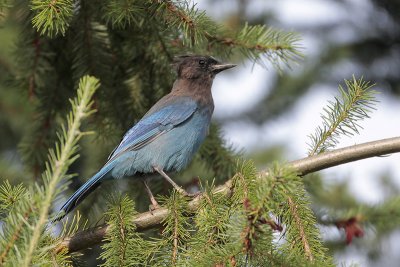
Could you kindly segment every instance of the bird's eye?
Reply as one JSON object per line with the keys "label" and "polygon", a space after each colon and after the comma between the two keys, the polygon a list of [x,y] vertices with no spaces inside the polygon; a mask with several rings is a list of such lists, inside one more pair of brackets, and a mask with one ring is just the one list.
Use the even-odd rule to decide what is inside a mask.
{"label": "bird's eye", "polygon": [[199,64],[202,65],[206,64],[205,63],[205,60],[199,60]]}

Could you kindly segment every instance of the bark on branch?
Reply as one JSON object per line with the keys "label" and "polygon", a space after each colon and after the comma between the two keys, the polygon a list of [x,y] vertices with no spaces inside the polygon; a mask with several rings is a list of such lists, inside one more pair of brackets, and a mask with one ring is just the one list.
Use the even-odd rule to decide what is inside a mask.
{"label": "bark on branch", "polygon": [[[372,157],[386,155],[392,153],[396,153],[400,152],[400,137],[390,138],[361,144],[343,148],[327,152],[317,155],[290,162],[287,164],[297,171],[300,175],[304,175],[324,169],[359,160]],[[79,232],[74,235],[63,240],[58,247],[57,251],[68,249],[69,253],[81,250],[102,242],[110,226],[105,224],[100,226]],[[136,215],[133,219],[138,231],[142,231],[160,225],[167,216],[169,212],[167,208],[160,208],[151,212],[146,212]],[[228,180],[225,184],[218,187],[214,190],[214,194],[221,193],[227,195],[231,193],[231,180]],[[200,203],[201,195],[189,202],[189,210],[195,212]],[[264,175],[266,173],[260,173]]]}

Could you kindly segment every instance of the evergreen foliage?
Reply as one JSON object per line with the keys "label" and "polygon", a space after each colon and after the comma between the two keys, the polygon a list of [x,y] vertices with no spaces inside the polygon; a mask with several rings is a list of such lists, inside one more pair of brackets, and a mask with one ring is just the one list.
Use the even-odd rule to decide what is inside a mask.
{"label": "evergreen foliage", "polygon": [[[192,2],[163,0],[135,1],[121,0],[99,1],[80,0],[36,1],[19,0],[10,9],[8,1],[0,1],[0,15],[5,11],[18,18],[20,32],[15,54],[16,67],[6,73],[12,77],[12,86],[22,94],[31,107],[27,130],[20,146],[24,166],[29,166],[29,172],[36,180],[43,171],[43,176],[30,186],[25,184],[14,185],[7,180],[0,185],[0,266],[75,266],[75,259],[85,260],[75,253],[71,254],[63,245],[70,237],[85,228],[79,214],[63,222],[60,234],[53,223],[52,204],[67,188],[67,182],[71,180],[79,186],[82,181],[70,173],[97,169],[112,146],[116,144],[117,138],[145,113],[152,104],[169,91],[174,78],[170,65],[174,55],[186,53],[202,53],[224,58],[248,59],[265,67],[270,63],[279,71],[302,58],[298,34],[270,28],[264,25],[245,25],[234,29],[218,24]],[[159,200],[170,212],[159,229],[139,233],[133,220],[138,214],[139,203],[135,203],[129,196],[113,196],[109,202],[103,219],[108,226],[98,261],[101,266],[330,266],[335,264],[320,234],[320,225],[335,225],[348,233],[351,218],[353,230],[367,223],[382,231],[397,226],[399,201],[396,197],[378,206],[358,206],[355,201],[344,210],[331,209],[321,215],[311,209],[311,203],[319,192],[286,165],[275,164],[265,173],[260,174],[251,161],[236,163],[241,154],[225,144],[217,125],[213,124],[208,138],[201,148],[195,160],[205,165],[211,179],[218,183],[231,179],[233,193],[229,196],[214,193],[215,185],[205,181],[198,209],[194,210],[188,204],[188,199],[173,191]],[[340,95],[324,109],[323,123],[312,136],[309,155],[319,154],[333,148],[338,142],[339,136],[358,133],[360,120],[367,118],[376,101],[370,84],[362,79],[345,81],[347,89],[339,88]],[[82,120],[93,114],[94,108],[99,111],[86,123],[98,131],[94,142],[83,144],[96,160],[78,159],[79,142],[88,132],[82,130]],[[61,119],[72,106],[65,125],[55,134]],[[97,197],[96,202],[102,207],[105,197]],[[333,220],[320,220],[327,212]],[[78,87],[77,96],[73,101],[67,101],[75,95],[74,87]],[[396,220],[387,223],[389,215]],[[90,216],[89,221],[99,221]],[[56,147],[48,151],[54,142]]]}
{"label": "evergreen foliage", "polygon": [[367,118],[369,118],[369,114],[374,108],[377,101],[375,98],[376,91],[370,89],[374,86],[362,79],[364,78],[357,79],[353,76],[353,80],[345,80],[346,90],[340,85],[339,88],[340,98],[336,97],[334,101],[330,101],[328,106],[324,108],[324,113],[320,116],[323,120],[322,126],[318,126],[315,134],[310,135],[311,143],[310,142],[309,156],[321,153],[335,147],[339,142],[340,135],[351,136],[355,133],[358,134],[361,127],[358,122]]}
{"label": "evergreen foliage", "polygon": [[139,1],[119,0],[111,0],[104,6],[103,17],[107,24],[111,24],[113,28],[119,28],[123,29],[123,28],[131,26],[135,24],[137,25],[143,23],[143,12],[144,6],[140,5]]}
{"label": "evergreen foliage", "polygon": [[291,63],[296,61],[303,56],[299,51],[300,48],[297,44],[300,40],[299,36],[294,33],[284,33],[278,30],[266,27],[262,25],[250,26],[246,24],[237,35],[234,42],[232,44],[237,47],[247,57],[264,66],[266,61],[272,63],[277,69],[281,68],[282,64],[289,67]]}
{"label": "evergreen foliage", "polygon": [[[6,265],[29,266],[33,263],[39,265],[47,265],[51,263],[62,262],[65,260],[62,253],[53,253],[54,245],[49,245],[50,235],[49,231],[44,232],[45,227],[49,220],[49,215],[52,203],[57,195],[66,187],[59,185],[61,181],[73,176],[67,173],[69,166],[80,156],[77,154],[78,148],[78,143],[81,137],[89,133],[80,130],[81,121],[93,113],[92,106],[92,97],[98,86],[98,80],[92,77],[83,77],[79,85],[76,98],[70,101],[72,109],[67,117],[66,126],[62,125],[58,138],[59,140],[54,149],[49,150],[49,156],[45,171],[42,176],[43,182],[43,186],[36,183],[27,190],[23,189],[21,185],[11,188],[8,182],[1,187],[1,199],[2,207],[6,207],[8,212],[2,231],[2,237],[1,251],[3,251],[0,262]],[[54,258],[50,256],[54,254]]]}
{"label": "evergreen foliage", "polygon": [[32,0],[31,3],[31,9],[36,13],[32,20],[32,23],[39,33],[49,35],[47,36],[52,37],[58,34],[64,35],[66,30],[69,25],[69,20],[71,19],[73,12],[73,0],[60,0],[56,1],[52,0],[43,1],[39,0]]}
{"label": "evergreen foliage", "polygon": [[[187,206],[187,201],[175,191],[168,199],[164,199],[166,205],[171,212],[164,222],[164,227],[161,234],[162,239],[156,239],[147,241],[143,240],[136,233],[126,230],[135,227],[128,220],[129,216],[134,216],[133,205],[131,201],[126,198],[109,210],[111,230],[107,234],[106,240],[110,242],[102,247],[107,250],[101,255],[109,266],[126,266],[120,263],[122,257],[137,257],[129,263],[133,266],[140,265],[137,261],[138,257],[142,257],[141,262],[146,262],[154,266],[209,266],[222,265],[254,266],[269,264],[276,266],[327,266],[332,265],[332,261],[323,247],[314,216],[309,207],[309,203],[300,179],[295,173],[287,168],[275,165],[266,177],[260,177],[251,162],[245,162],[240,164],[234,177],[234,193],[231,198],[211,194],[213,186],[206,187],[199,207],[193,217],[187,215],[192,213]],[[285,243],[277,243],[273,233],[281,229],[281,223],[287,228],[280,235],[285,239]],[[146,246],[129,246],[130,242]],[[278,223],[273,218],[280,218]]]}
{"label": "evergreen foliage", "polygon": [[[334,264],[322,244],[315,218],[309,206],[309,199],[305,192],[301,179],[289,168],[276,165],[269,171],[267,176],[260,176],[250,161],[239,164],[233,178],[234,194],[229,198],[220,194],[215,195],[212,193],[214,186],[206,186],[200,205],[194,215],[187,205],[187,199],[175,191],[169,197],[162,200],[170,212],[164,221],[162,232],[158,238],[146,240],[135,232],[135,226],[130,218],[135,216],[133,201],[126,197],[113,199],[113,203],[106,215],[110,228],[105,239],[108,243],[102,246],[104,250],[100,257],[105,261],[103,266],[140,266],[144,263],[155,266],[256,266],[268,264],[274,266],[330,266]],[[282,231],[280,239],[285,239],[284,243],[276,241],[278,231]]]}
{"label": "evergreen foliage", "polygon": [[126,196],[122,197],[112,197],[107,212],[105,215],[108,221],[112,226],[105,238],[106,243],[102,247],[103,251],[99,257],[105,261],[101,266],[136,266],[146,261],[146,246],[147,242],[138,235],[135,231],[136,227],[130,219],[136,214],[134,208],[135,206],[133,201]]}
{"label": "evergreen foliage", "polygon": [[[17,87],[26,89],[35,109],[36,117],[20,146],[25,163],[32,167],[35,178],[44,168],[47,148],[56,140],[54,135],[57,118],[67,110],[69,104],[66,100],[72,96],[72,88],[82,76],[87,74],[97,76],[101,81],[101,88],[95,96],[95,101],[98,112],[93,121],[103,142],[99,145],[111,147],[117,142],[116,136],[120,136],[162,96],[169,91],[173,80],[170,64],[174,55],[190,52],[210,54],[224,58],[235,53],[264,65],[269,59],[279,66],[279,62],[285,63],[297,59],[299,38],[293,34],[260,26],[246,26],[236,32],[225,28],[212,20],[193,3],[182,1],[79,1],[73,4],[69,1],[32,1],[28,6],[26,1],[20,0],[14,7],[23,26],[17,47],[18,62],[15,80]],[[220,157],[226,153],[222,149]]]}
{"label": "evergreen foliage", "polygon": [[[233,178],[235,183],[239,188],[240,196],[246,212],[248,221],[245,230],[246,235],[245,244],[249,254],[251,253],[252,243],[257,243],[259,236],[265,234],[260,228],[260,223],[270,227],[274,230],[282,230],[280,225],[281,223],[286,227],[282,235],[286,242],[280,247],[273,247],[269,250],[276,251],[278,256],[282,250],[288,259],[300,262],[304,262],[300,265],[315,264],[319,266],[323,263],[327,266],[332,264],[332,260],[325,254],[326,252],[322,244],[318,228],[316,228],[316,219],[310,208],[309,199],[300,178],[291,169],[275,165],[269,170],[266,177],[258,177],[254,168],[247,164],[243,166],[241,171]],[[279,257],[275,258],[274,254],[272,254],[273,262],[279,262]],[[265,251],[265,248],[257,250],[260,252]],[[279,221],[275,222],[271,214]],[[303,259],[297,256],[303,254]],[[284,265],[283,262],[278,265]]]}

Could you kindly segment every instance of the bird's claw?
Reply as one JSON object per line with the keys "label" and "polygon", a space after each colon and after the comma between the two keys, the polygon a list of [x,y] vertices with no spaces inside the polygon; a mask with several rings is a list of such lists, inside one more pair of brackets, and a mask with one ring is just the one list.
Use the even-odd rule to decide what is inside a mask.
{"label": "bird's claw", "polygon": [[158,209],[162,207],[157,203],[158,204],[150,204],[149,207],[149,211],[153,216],[153,211],[157,210]]}
{"label": "bird's claw", "polygon": [[201,195],[201,191],[200,191],[193,193],[189,193],[185,191],[184,191],[183,195],[188,197],[195,198],[200,195]]}

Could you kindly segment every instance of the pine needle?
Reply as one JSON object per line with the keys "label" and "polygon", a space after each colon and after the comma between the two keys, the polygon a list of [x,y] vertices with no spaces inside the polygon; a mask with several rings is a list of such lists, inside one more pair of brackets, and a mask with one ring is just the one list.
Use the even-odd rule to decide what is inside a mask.
{"label": "pine needle", "polygon": [[340,96],[336,97],[334,101],[330,101],[327,107],[323,109],[325,111],[321,115],[322,121],[323,119],[322,126],[317,127],[315,134],[309,135],[311,141],[309,145],[309,156],[321,153],[335,147],[339,142],[340,136],[352,136],[359,133],[359,129],[363,129],[358,122],[370,117],[369,115],[377,102],[375,96],[377,92],[371,89],[374,85],[367,81],[364,81],[363,78],[357,79],[353,76],[353,80],[345,80],[346,90],[340,84],[339,88]]}

